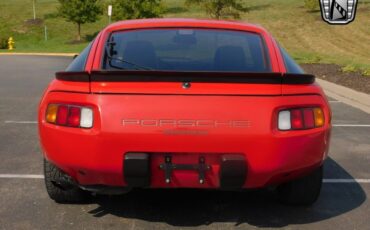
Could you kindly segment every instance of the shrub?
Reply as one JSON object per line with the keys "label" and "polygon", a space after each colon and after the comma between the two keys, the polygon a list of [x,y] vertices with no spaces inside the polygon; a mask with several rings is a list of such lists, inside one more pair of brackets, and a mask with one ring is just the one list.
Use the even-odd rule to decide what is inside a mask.
{"label": "shrub", "polygon": [[188,5],[196,4],[201,6],[211,18],[219,19],[224,18],[228,18],[239,19],[241,13],[249,11],[247,10],[249,9],[245,6],[243,1],[237,0],[186,0],[185,4]]}
{"label": "shrub", "polygon": [[7,49],[8,47],[8,43],[7,45],[8,40],[4,38],[0,38],[0,49]]}
{"label": "shrub", "polygon": [[363,76],[367,76],[368,77],[369,76],[370,78],[370,69],[365,69],[362,73]]}
{"label": "shrub", "polygon": [[113,9],[112,16],[113,20],[137,19],[146,18],[152,18],[161,17],[164,11],[164,8],[162,4],[161,5],[161,0],[115,0],[113,3]]}
{"label": "shrub", "polygon": [[357,71],[356,66],[352,65],[353,64],[349,64],[341,68],[342,72],[356,72]]}

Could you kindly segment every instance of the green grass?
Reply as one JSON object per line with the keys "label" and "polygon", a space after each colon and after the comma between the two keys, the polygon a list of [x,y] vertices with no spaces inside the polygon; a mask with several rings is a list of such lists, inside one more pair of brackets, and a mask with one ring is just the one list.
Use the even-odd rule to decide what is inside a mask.
{"label": "green grass", "polygon": [[[25,22],[33,17],[32,8],[32,1],[28,0],[14,0],[10,1],[6,0],[0,0],[0,39],[6,37],[13,36],[15,40],[16,52],[79,52],[85,47],[88,42],[87,39],[84,43],[76,44],[71,44],[75,37],[77,28],[73,23],[67,22],[62,18],[57,17],[56,15],[58,3],[56,0],[37,0],[37,18],[43,19],[44,23],[41,25],[30,25]],[[102,19],[95,23],[83,25],[83,36],[91,36],[98,31],[105,27],[104,19]],[[48,41],[45,41],[44,36],[44,26],[47,26],[48,34]]]}
{"label": "green grass", "polygon": [[[303,6],[303,0],[247,0],[247,4],[250,8],[249,12],[242,15],[241,21],[259,24],[266,28],[293,57],[300,63],[334,63],[343,66],[345,71],[349,69],[360,70],[364,73],[370,73],[370,0],[363,0],[359,2],[355,21],[345,26],[332,26],[322,21],[319,11],[315,12],[308,12]],[[106,26],[108,20],[106,15],[101,17],[99,21],[95,23],[83,25],[82,29],[85,42],[80,44],[70,44],[76,36],[76,27],[73,23],[67,22],[62,18],[57,17],[56,13],[58,4],[57,0],[38,0],[37,7],[37,16],[45,21],[42,26],[27,25],[26,20],[32,18],[32,5],[30,0],[0,0],[0,39],[11,36],[15,38],[17,52],[79,52],[97,32]],[[163,0],[164,5],[168,8],[164,17],[207,18],[203,10],[198,7],[184,7],[183,0]],[[44,25],[48,26],[48,41],[44,41]],[[0,52],[7,52],[2,49]]]}

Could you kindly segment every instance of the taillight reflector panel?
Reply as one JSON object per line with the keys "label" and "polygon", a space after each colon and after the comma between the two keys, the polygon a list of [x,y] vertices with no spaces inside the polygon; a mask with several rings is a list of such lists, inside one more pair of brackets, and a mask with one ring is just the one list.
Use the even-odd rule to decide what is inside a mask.
{"label": "taillight reflector panel", "polygon": [[91,128],[93,125],[93,113],[92,109],[88,107],[71,105],[61,104],[49,104],[46,113],[46,122],[62,126],[86,128]]}
{"label": "taillight reflector panel", "polygon": [[68,126],[75,127],[79,127],[80,125],[81,112],[81,108],[79,107],[70,107],[69,109],[69,113],[67,122]]}
{"label": "taillight reflector panel", "polygon": [[304,125],[305,128],[314,128],[315,126],[315,122],[314,113],[312,109],[308,108],[309,109],[303,109]]}
{"label": "taillight reflector panel", "polygon": [[313,109],[314,113],[315,121],[315,125],[316,127],[320,127],[324,125],[324,115],[322,110],[320,109],[322,108],[315,108]]}
{"label": "taillight reflector panel", "polygon": [[324,125],[324,114],[321,108],[317,107],[312,108],[298,108],[283,110],[279,112],[278,117],[278,130],[303,130],[321,127]]}
{"label": "taillight reflector panel", "polygon": [[61,125],[67,125],[68,114],[68,110],[69,110],[68,106],[64,105],[60,105],[59,107],[58,105],[58,110],[56,120],[56,124]]}
{"label": "taillight reflector panel", "polygon": [[58,105],[54,104],[49,104],[46,112],[46,121],[50,123],[56,123],[57,113],[58,109]]}
{"label": "taillight reflector panel", "polygon": [[81,117],[80,126],[84,128],[89,128],[93,126],[93,113],[92,109],[88,108],[82,108],[81,111]]}
{"label": "taillight reflector panel", "polygon": [[304,120],[302,112],[302,110],[298,109],[294,109],[290,111],[291,115],[291,123],[292,129],[303,129],[304,127]]}
{"label": "taillight reflector panel", "polygon": [[291,128],[291,116],[290,111],[286,110],[285,111],[281,111],[279,112],[278,121],[278,125],[280,130],[290,130]]}

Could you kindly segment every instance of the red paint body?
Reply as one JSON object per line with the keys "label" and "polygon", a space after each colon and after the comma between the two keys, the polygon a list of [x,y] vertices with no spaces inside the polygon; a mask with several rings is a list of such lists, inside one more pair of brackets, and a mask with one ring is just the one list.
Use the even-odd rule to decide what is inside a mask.
{"label": "red paint body", "polygon": [[[152,176],[151,187],[219,188],[218,172],[221,154],[242,154],[246,157],[248,170],[244,188],[255,188],[278,184],[306,174],[322,164],[328,151],[330,135],[330,107],[321,89],[317,84],[305,85],[215,83],[193,83],[191,88],[184,90],[178,82],[71,82],[55,80],[49,86],[41,101],[39,111],[39,127],[41,144],[45,158],[67,173],[81,185],[93,185],[126,186],[123,176],[123,157],[126,152],[144,152],[151,153]],[[162,19],[160,20],[137,20],[115,23],[103,30],[93,42],[85,69],[88,72],[100,69],[103,46],[109,34],[114,31],[131,29],[181,27],[222,29],[254,32],[262,35],[267,46],[273,72],[286,73],[283,60],[275,41],[264,29],[251,25],[232,22],[176,19]],[[92,107],[94,112],[94,126],[90,129],[83,129],[59,126],[47,123],[44,118],[48,103],[57,103],[83,105]],[[323,127],[308,130],[282,131],[277,130],[278,110],[297,107],[321,107],[325,117],[325,123]],[[174,163],[197,163],[199,155],[205,156],[207,163],[212,165],[212,169],[206,173],[206,180],[204,184],[199,184],[197,171],[174,171],[170,185],[165,183],[163,171],[158,168],[165,153],[172,153]],[[223,121],[232,122],[225,125],[218,125]],[[240,125],[239,121],[247,122]]]}

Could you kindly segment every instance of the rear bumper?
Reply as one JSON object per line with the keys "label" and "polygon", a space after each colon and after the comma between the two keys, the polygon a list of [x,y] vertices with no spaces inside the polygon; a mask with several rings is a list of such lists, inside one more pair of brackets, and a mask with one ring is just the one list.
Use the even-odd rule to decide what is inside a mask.
{"label": "rear bumper", "polygon": [[[116,119],[119,123],[108,122],[107,118],[113,110],[99,96],[88,94],[77,97],[61,93],[57,93],[41,102],[39,117],[39,129],[41,145],[46,158],[73,178],[81,186],[99,185],[125,187],[129,186],[125,176],[125,158],[128,153],[146,153],[150,159],[149,167],[150,177],[149,182],[141,187],[162,188],[222,188],[222,176],[221,167],[223,156],[232,155],[242,156],[245,161],[245,178],[240,188],[258,188],[281,183],[301,176],[320,166],[327,155],[330,136],[330,124],[328,120],[323,127],[314,129],[284,132],[280,132],[271,128],[273,114],[282,106],[288,107],[294,105],[321,106],[324,110],[325,116],[329,118],[329,109],[320,95],[262,98],[254,98],[253,101],[260,100],[271,113],[247,114],[237,114],[227,111],[217,116],[240,116],[236,119],[248,119],[252,121],[254,126],[246,129],[229,129],[225,130],[217,129],[210,131],[206,136],[201,133],[184,133],[172,135],[167,135],[160,131],[158,127],[149,127],[143,130],[133,127],[123,134],[122,127],[118,127],[120,120],[117,115],[110,115],[111,120]],[[58,101],[71,102],[78,101],[82,103],[91,105],[99,116],[94,117],[94,129],[79,129],[52,125],[45,122],[45,116],[44,112],[48,103]],[[177,170],[173,171],[170,183],[166,183],[165,172],[159,166],[164,163],[166,155],[171,155],[175,164],[198,164],[200,157],[204,157],[206,164],[210,165],[210,169],[205,172],[205,183],[199,183],[199,173],[195,170]],[[198,99],[199,106],[195,107],[200,115],[203,107],[213,101],[213,98],[208,101],[204,99],[204,103]],[[231,100],[241,103],[248,103],[247,99],[233,97]],[[176,102],[183,100],[182,106],[188,106],[185,100],[190,100],[188,95],[186,98],[176,98]],[[160,112],[152,109],[152,104],[147,103],[148,111]],[[123,97],[124,103],[130,104],[130,97]],[[131,101],[145,100],[145,96],[141,98],[137,97]],[[132,105],[128,111],[139,108]],[[111,95],[110,102],[117,99]],[[170,97],[166,103],[172,103]],[[241,106],[233,105],[230,109]],[[209,107],[216,107],[212,103]]]}
{"label": "rear bumper", "polygon": [[[144,142],[142,146],[137,146],[135,150],[148,154],[150,161],[150,181],[147,187],[180,187],[203,188],[221,188],[220,177],[220,166],[223,156],[227,156],[227,153],[245,157],[246,178],[242,188],[254,188],[277,184],[293,179],[308,172],[312,169],[321,165],[326,156],[329,143],[329,130],[322,130],[314,133],[287,137],[265,136],[259,136],[243,142],[239,140],[223,140],[226,145],[220,140],[209,148],[198,145],[182,143],[184,149],[193,148],[193,151],[179,152],[169,151],[165,142],[155,147]],[[125,169],[124,159],[127,154],[126,148],[120,139],[112,138],[107,139],[99,135],[67,134],[61,130],[56,130],[50,127],[44,127],[41,133],[42,145],[46,158],[64,171],[82,185],[128,186],[124,173]],[[199,183],[199,174],[195,171],[186,171],[179,170],[173,172],[174,176],[169,184],[165,182],[165,172],[158,167],[165,162],[165,157],[169,154],[174,157],[174,161],[179,164],[196,164],[201,156],[205,156],[205,162],[212,167],[206,173],[206,179],[204,184]],[[237,139],[235,136],[229,139]]]}

